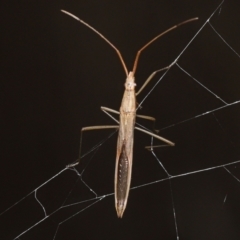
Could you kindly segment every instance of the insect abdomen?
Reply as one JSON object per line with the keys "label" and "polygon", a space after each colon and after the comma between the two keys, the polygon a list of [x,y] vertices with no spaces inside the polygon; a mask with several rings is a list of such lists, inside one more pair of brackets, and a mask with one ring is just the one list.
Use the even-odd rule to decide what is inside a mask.
{"label": "insect abdomen", "polygon": [[125,145],[123,142],[122,148],[121,155],[120,153],[117,169],[117,184],[116,188],[117,200],[117,205],[118,209],[121,209],[125,207],[127,192],[128,187],[127,187],[129,167],[129,162],[128,157],[126,153]]}

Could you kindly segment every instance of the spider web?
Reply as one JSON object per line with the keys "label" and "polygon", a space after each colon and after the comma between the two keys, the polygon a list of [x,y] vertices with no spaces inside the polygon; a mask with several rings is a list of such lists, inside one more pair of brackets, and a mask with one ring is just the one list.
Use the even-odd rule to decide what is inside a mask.
{"label": "spider web", "polygon": [[[176,143],[175,148],[156,148],[146,151],[143,146],[159,144],[155,140],[136,131],[134,157],[133,174],[128,205],[122,220],[117,219],[114,207],[113,184],[114,162],[107,159],[115,159],[116,131],[96,132],[83,133],[82,163],[75,168],[62,168],[51,177],[37,185],[30,183],[33,190],[24,195],[8,207],[4,207],[0,216],[1,226],[4,226],[1,239],[131,239],[137,236],[141,239],[157,239],[161,237],[165,239],[239,239],[240,232],[238,227],[239,223],[240,177],[239,166],[240,162],[239,153],[239,114],[240,98],[238,88],[239,84],[234,71],[236,65],[239,69],[240,56],[222,35],[215,26],[223,11],[226,3],[222,2],[201,25],[198,30],[172,61],[172,67],[161,75],[158,80],[153,83],[149,90],[145,90],[139,104],[144,109],[139,109],[140,114],[157,105],[157,111],[167,107],[163,116],[157,118],[160,135]],[[210,46],[209,56],[201,56],[201,51],[206,45]],[[227,73],[223,69],[226,65],[226,61],[232,61]],[[198,55],[192,55],[192,49],[198,49]],[[156,116],[156,109],[148,114]],[[138,121],[146,127],[149,123]],[[35,174],[45,174],[40,171],[35,170]],[[209,58],[210,63],[203,58]]]}

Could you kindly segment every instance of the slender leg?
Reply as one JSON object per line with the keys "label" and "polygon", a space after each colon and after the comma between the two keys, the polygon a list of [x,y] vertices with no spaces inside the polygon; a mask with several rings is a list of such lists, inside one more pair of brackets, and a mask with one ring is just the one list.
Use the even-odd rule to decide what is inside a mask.
{"label": "slender leg", "polygon": [[170,65],[161,69],[154,71],[147,79],[142,86],[138,91],[136,94],[136,96],[140,94],[140,93],[152,79],[154,77],[156,73],[169,69],[172,65],[171,63]]}
{"label": "slender leg", "polygon": [[120,113],[117,111],[113,109],[105,107],[101,107],[101,110],[105,113],[117,123],[119,124],[119,121],[110,114],[108,112],[114,113],[119,115]]}
{"label": "slender leg", "polygon": [[143,132],[151,136],[164,142],[171,146],[173,146],[176,144],[172,142],[171,141],[164,138],[151,132],[145,130],[137,127],[134,128],[137,130]]}
{"label": "slender leg", "polygon": [[[169,145],[158,145],[159,147],[162,146],[173,146],[176,144],[160,136],[153,133],[137,127],[135,125],[135,129],[143,132],[164,142],[168,144]],[[119,123],[113,116],[108,113],[109,112],[117,114],[119,114],[119,112],[113,109],[105,107],[101,107],[101,110],[109,116],[116,122]],[[153,117],[144,115],[136,115],[136,117],[152,121],[156,122],[155,121],[157,120]],[[100,127],[102,126],[96,126],[96,128]],[[147,146],[146,146],[146,148],[151,148]],[[88,130],[92,130],[94,129],[90,129]],[[158,131],[154,129],[156,132]],[[153,146],[156,147],[158,146]],[[91,126],[90,128],[92,128]]]}
{"label": "slender leg", "polygon": [[79,155],[78,159],[74,162],[66,166],[67,167],[73,167],[79,164],[80,163],[81,155],[82,138],[82,136],[84,131],[95,130],[110,129],[115,128],[115,129],[120,127],[117,125],[102,125],[100,126],[94,126],[84,127],[81,129],[80,144],[79,151]]}
{"label": "slender leg", "polygon": [[[109,112],[114,113],[119,115],[120,114],[119,111],[117,111],[113,109],[105,107],[101,107],[101,110],[106,113],[107,112]],[[152,121],[156,121],[157,120],[153,117],[144,115],[138,115],[137,113],[136,117],[137,117],[148,120]]]}
{"label": "slender leg", "polygon": [[[108,112],[114,113],[119,115],[119,111],[117,111],[113,109],[105,107],[101,107],[101,110],[105,113],[116,122],[119,124],[119,121],[117,120],[110,114]],[[155,124],[156,119],[154,117],[143,115],[138,115],[137,113],[136,117],[152,121],[154,122],[154,126]],[[158,133],[158,130],[155,129],[153,125],[153,127],[154,131]]]}
{"label": "slender leg", "polygon": [[117,111],[113,109],[106,107],[101,106],[101,110],[104,111],[111,112],[119,115],[120,114],[119,111]]}
{"label": "slender leg", "polygon": [[138,115],[137,113],[136,117],[148,120],[156,122],[155,121],[157,120],[153,117],[144,115]]}
{"label": "slender leg", "polygon": [[143,115],[138,115],[137,113],[136,117],[144,119],[151,121],[153,121],[153,128],[154,132],[159,133],[159,130],[155,129],[155,125],[156,119],[154,117]]}
{"label": "slender leg", "polygon": [[168,147],[172,145],[164,144],[162,145],[155,145],[149,146],[145,146],[145,150],[146,149],[150,151],[154,148],[164,147]]}

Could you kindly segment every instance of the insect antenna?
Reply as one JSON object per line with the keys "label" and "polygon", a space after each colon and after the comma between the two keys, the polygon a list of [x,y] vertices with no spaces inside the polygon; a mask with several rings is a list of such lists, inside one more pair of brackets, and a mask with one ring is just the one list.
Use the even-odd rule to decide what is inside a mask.
{"label": "insect antenna", "polygon": [[178,27],[182,25],[199,19],[196,16],[196,18],[192,18],[184,21],[176,25],[175,25],[172,27],[161,33],[155,37],[146,44],[138,51],[134,62],[133,71],[132,70],[133,74],[134,76],[137,68],[138,61],[141,53],[141,52],[156,40],[167,33]]}
{"label": "insect antenna", "polygon": [[[119,50],[103,35],[90,25],[81,19],[71,13],[68,12],[64,10],[60,10],[64,13],[70,16],[84,25],[89,28],[97,34],[111,46],[116,52],[121,62],[123,67],[126,74],[127,77],[128,75],[128,70],[121,54]],[[133,69],[133,76],[134,76],[136,71],[138,62],[141,52],[156,40],[167,33],[178,27],[182,25],[193,21],[198,20],[198,18],[192,18],[187,20],[186,20],[172,27],[161,33],[154,38],[146,44],[138,51],[134,62]]]}
{"label": "insect antenna", "polygon": [[127,77],[128,75],[128,71],[126,65],[120,52],[108,39],[94,28],[90,25],[76,16],[64,10],[60,10],[64,13],[72,17],[89,28],[97,34],[109,44],[117,53],[117,55],[118,55],[123,66],[124,70],[126,74]]}

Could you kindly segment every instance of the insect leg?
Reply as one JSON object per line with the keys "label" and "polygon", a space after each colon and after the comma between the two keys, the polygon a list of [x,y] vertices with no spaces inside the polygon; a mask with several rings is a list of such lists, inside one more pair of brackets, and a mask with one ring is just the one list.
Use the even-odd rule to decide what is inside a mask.
{"label": "insect leg", "polygon": [[152,80],[156,73],[166,70],[167,70],[174,64],[170,64],[169,66],[162,68],[153,72],[147,79],[142,86],[138,91],[136,94],[136,96],[140,94],[141,91],[145,88],[148,83]]}
{"label": "insect leg", "polygon": [[105,113],[117,123],[119,124],[119,121],[110,114],[109,113],[109,112],[114,113],[119,115],[119,112],[113,109],[105,107],[101,107],[101,110]]}
{"label": "insect leg", "polygon": [[113,109],[106,107],[101,107],[101,110],[105,112],[105,111],[114,113],[119,115],[119,111],[117,111]]}
{"label": "insect leg", "polygon": [[146,148],[147,150],[152,151],[153,148],[165,147],[169,147],[171,145],[165,144],[161,144],[163,145],[155,145],[149,146],[145,146],[145,150]]}
{"label": "insect leg", "polygon": [[155,130],[155,125],[156,119],[154,117],[143,115],[138,115],[137,113],[136,117],[144,119],[151,121],[153,121],[153,130],[157,133],[160,131],[156,129]]}
{"label": "insect leg", "polygon": [[65,167],[73,167],[79,164],[81,159],[81,152],[82,140],[82,136],[84,131],[95,130],[110,129],[114,128],[116,129],[120,127],[117,125],[102,125],[100,126],[93,126],[83,127],[81,130],[80,140],[79,155],[78,159],[74,162],[70,164],[69,164]]}
{"label": "insect leg", "polygon": [[[82,141],[82,137],[83,131],[95,130],[108,129],[115,128],[119,128],[119,126],[117,125],[104,125],[100,126],[91,126],[85,127],[81,129],[80,144],[79,151],[79,155],[78,159],[74,162],[66,166],[68,167],[72,167],[78,165],[80,161],[81,157],[81,151]],[[119,124],[119,121],[112,116],[112,115],[107,112],[109,112],[117,114],[119,114],[119,112],[115,110],[105,107],[101,107],[101,110],[114,120],[115,122]]]}
{"label": "insect leg", "polygon": [[[173,145],[172,145],[168,143],[169,144],[164,145],[166,144],[162,145],[146,146],[145,148],[149,150],[153,149],[152,148],[164,147],[175,146]],[[154,126],[155,124],[156,119],[154,117],[142,115],[136,115],[137,117],[152,121],[154,121]],[[156,130],[153,125],[153,130],[158,133],[159,131],[160,130]],[[154,135],[153,137],[155,137]],[[160,140],[162,140],[161,138]],[[135,128],[136,130],[136,127]]]}
{"label": "insect leg", "polygon": [[137,113],[136,117],[148,120],[156,122],[155,121],[157,120],[153,117],[144,115],[138,115]]}
{"label": "insect leg", "polygon": [[151,136],[164,142],[171,146],[173,146],[176,144],[172,142],[171,141],[164,138],[158,135],[153,133],[140,128],[135,126],[135,129],[139,131],[143,132]]}

